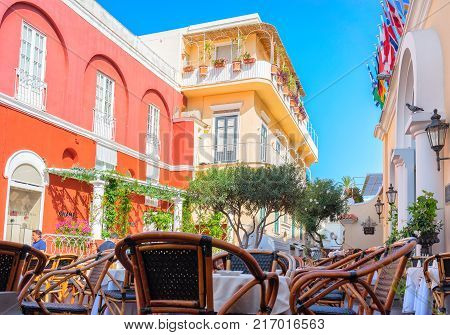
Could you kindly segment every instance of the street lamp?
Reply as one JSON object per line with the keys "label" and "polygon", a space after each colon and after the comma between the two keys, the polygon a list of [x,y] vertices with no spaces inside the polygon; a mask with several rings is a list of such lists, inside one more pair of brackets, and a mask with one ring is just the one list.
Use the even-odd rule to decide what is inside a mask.
{"label": "street lamp", "polygon": [[381,215],[383,211],[384,205],[384,204],[379,197],[378,197],[377,201],[374,206],[375,206],[376,212],[379,218],[379,222],[381,222]]}
{"label": "street lamp", "polygon": [[390,185],[387,192],[386,190],[386,194],[389,205],[391,206],[395,204],[396,198],[398,192],[395,190],[394,189],[392,184],[390,184]]}
{"label": "street lamp", "polygon": [[440,120],[441,116],[437,113],[437,109],[434,109],[433,117],[432,115],[431,119],[431,123],[427,126],[425,130],[428,136],[429,142],[432,150],[436,152],[437,158],[437,168],[440,172],[440,161],[450,159],[450,158],[440,158],[439,153],[445,145],[446,134],[449,127],[449,124],[445,122]]}

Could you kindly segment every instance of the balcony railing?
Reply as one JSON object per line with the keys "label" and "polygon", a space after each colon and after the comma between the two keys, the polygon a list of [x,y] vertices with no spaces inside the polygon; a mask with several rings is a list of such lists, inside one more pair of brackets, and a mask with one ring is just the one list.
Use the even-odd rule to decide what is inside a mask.
{"label": "balcony railing", "polygon": [[219,68],[215,68],[214,66],[209,66],[206,76],[201,76],[198,68],[193,69],[193,71],[184,73],[182,75],[182,86],[188,87],[192,86],[207,85],[251,79],[265,79],[271,81],[280,98],[289,112],[292,118],[311,146],[312,150],[317,157],[318,155],[318,137],[308,118],[303,120],[294,112],[294,108],[290,106],[290,97],[283,93],[282,86],[277,83],[276,75],[272,75],[272,67],[270,62],[262,60],[258,60],[251,64],[241,63],[241,71],[234,71],[231,63],[227,64],[223,67]]}
{"label": "balcony railing", "polygon": [[248,142],[229,145],[200,145],[197,151],[196,164],[199,165],[233,163],[266,164],[277,165],[295,162],[293,158],[287,151],[283,150],[280,152],[276,151],[270,144],[263,144],[255,142]]}
{"label": "balcony railing", "polygon": [[45,82],[34,76],[29,74],[23,70],[19,69],[16,69],[15,90],[15,95],[16,99],[21,101],[39,110],[46,111],[47,89],[47,85]]}
{"label": "balcony railing", "polygon": [[115,136],[115,118],[108,113],[101,112],[95,109],[93,110],[94,116],[94,133],[106,139],[113,140]]}
{"label": "balcony railing", "polygon": [[42,238],[46,243],[46,253],[51,255],[60,254],[75,254],[79,256],[85,256],[91,254],[95,252],[95,248],[93,246],[94,241],[92,237],[84,236],[67,235],[53,234],[43,234]]}

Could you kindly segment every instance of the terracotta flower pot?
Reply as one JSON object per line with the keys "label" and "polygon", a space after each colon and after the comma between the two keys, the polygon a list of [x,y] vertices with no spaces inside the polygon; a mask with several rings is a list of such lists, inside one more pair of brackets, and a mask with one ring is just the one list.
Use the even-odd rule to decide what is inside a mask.
{"label": "terracotta flower pot", "polygon": [[273,75],[277,75],[278,73],[278,66],[276,64],[272,64],[271,67],[271,74]]}
{"label": "terracotta flower pot", "polygon": [[289,90],[287,86],[285,85],[283,85],[282,90],[283,94],[287,96],[289,94]]}
{"label": "terracotta flower pot", "polygon": [[255,63],[256,59],[252,57],[251,58],[247,58],[243,59],[243,62],[246,64],[250,64]]}
{"label": "terracotta flower pot", "polygon": [[291,107],[295,107],[297,104],[295,100],[296,99],[291,98],[290,101],[290,105]]}
{"label": "terracotta flower pot", "polygon": [[282,85],[283,81],[282,83],[282,79],[281,75],[278,74],[277,77],[277,83],[278,85]]}
{"label": "terracotta flower pot", "polygon": [[217,68],[223,68],[225,65],[225,60],[221,60],[223,61],[218,61],[214,62],[214,67]]}
{"label": "terracotta flower pot", "polygon": [[208,72],[208,66],[206,65],[200,65],[199,68],[199,75],[202,76],[206,76]]}
{"label": "terracotta flower pot", "polygon": [[293,106],[294,112],[294,113],[298,114],[300,111],[300,107],[298,106]]}
{"label": "terracotta flower pot", "polygon": [[237,60],[239,61],[233,61],[232,64],[232,68],[233,72],[237,72],[241,71],[241,61]]}
{"label": "terracotta flower pot", "polygon": [[184,67],[183,68],[183,72],[186,73],[192,72],[194,68],[193,67],[192,65],[188,65]]}

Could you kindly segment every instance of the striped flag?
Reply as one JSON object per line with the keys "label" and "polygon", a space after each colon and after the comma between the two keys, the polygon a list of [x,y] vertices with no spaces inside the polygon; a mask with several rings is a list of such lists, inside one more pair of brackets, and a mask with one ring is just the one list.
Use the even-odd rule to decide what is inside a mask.
{"label": "striped flag", "polygon": [[402,36],[403,34],[403,28],[404,30],[403,22],[394,5],[393,6],[389,0],[386,0],[388,8],[389,15],[392,23],[395,27],[399,35]]}

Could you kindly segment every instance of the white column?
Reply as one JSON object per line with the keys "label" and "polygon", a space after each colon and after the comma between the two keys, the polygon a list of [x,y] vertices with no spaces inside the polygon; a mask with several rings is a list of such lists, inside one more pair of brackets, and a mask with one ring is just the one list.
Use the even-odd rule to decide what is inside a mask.
{"label": "white column", "polygon": [[105,181],[98,179],[92,182],[93,188],[93,194],[91,214],[91,223],[93,238],[96,239],[102,239],[102,230],[103,208],[103,199],[105,187]]}
{"label": "white column", "polygon": [[181,229],[182,216],[182,212],[183,200],[180,196],[176,196],[178,197],[173,198],[174,206],[174,220],[173,231],[179,231],[180,227]]}
{"label": "white column", "polygon": [[[427,135],[424,130],[427,123],[426,124],[422,123],[412,126],[411,129],[416,142],[416,197],[417,197],[423,194],[423,190],[433,193],[435,198],[438,202],[437,220],[444,220],[444,194],[443,173],[443,169],[440,171],[437,170],[436,156],[435,152],[431,149]],[[445,251],[445,238],[444,227],[439,235],[440,243],[434,247],[433,252],[435,253]]]}

